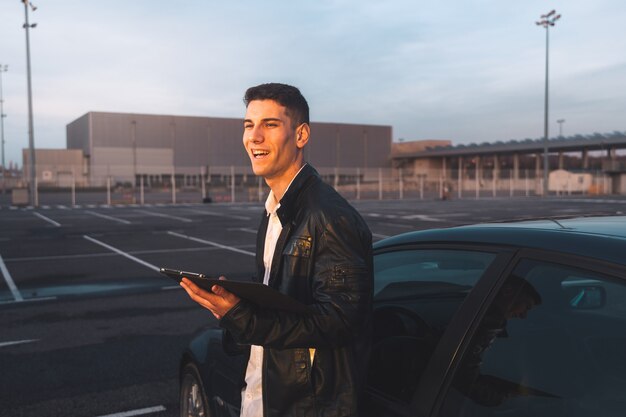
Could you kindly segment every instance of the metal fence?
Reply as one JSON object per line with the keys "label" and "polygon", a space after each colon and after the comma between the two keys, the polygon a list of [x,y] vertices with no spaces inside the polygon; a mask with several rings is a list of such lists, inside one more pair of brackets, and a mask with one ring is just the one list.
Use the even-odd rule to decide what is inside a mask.
{"label": "metal fence", "polygon": [[[79,175],[69,172],[54,172],[44,180],[37,180],[36,205],[59,204],[71,206],[89,204],[168,204],[208,202],[263,202],[270,191],[262,178],[255,176],[249,167],[236,166],[181,168],[137,174],[133,176],[116,174],[116,172],[128,173],[127,167],[108,167],[92,170],[99,175],[86,173]],[[316,167],[324,180],[349,200],[428,199],[471,199],[540,196],[543,189],[543,176],[541,171],[529,170],[515,172],[503,170],[494,175],[493,171],[485,171],[476,176],[475,171],[461,172],[451,170],[443,171],[431,170],[422,175],[408,174],[400,168],[352,168]],[[557,171],[550,173],[549,188],[551,195],[588,195],[611,194],[613,189],[611,177],[599,171],[580,173],[558,177],[554,175]],[[28,185],[23,182],[16,187]]]}

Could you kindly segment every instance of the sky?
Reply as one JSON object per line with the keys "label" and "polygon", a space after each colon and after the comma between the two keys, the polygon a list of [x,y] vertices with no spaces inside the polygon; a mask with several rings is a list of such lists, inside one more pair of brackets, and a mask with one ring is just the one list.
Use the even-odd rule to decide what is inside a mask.
{"label": "sky", "polygon": [[[30,33],[35,148],[66,148],[66,125],[89,111],[99,111],[240,118],[245,112],[242,97],[247,87],[266,82],[282,82],[298,86],[310,104],[312,121],[391,125],[394,141],[445,139],[457,144],[544,137],[546,30],[534,22],[554,8],[562,17],[550,31],[550,136],[558,136],[560,118],[564,135],[626,132],[626,5],[623,0],[516,1],[510,0],[460,0],[438,1],[402,0],[230,1],[198,0],[179,1],[151,0],[31,0],[38,10],[29,12],[29,21],[38,25]],[[19,0],[0,0],[0,64],[9,66],[2,75],[6,163],[22,163],[21,149],[28,147],[28,111],[24,4]]]}

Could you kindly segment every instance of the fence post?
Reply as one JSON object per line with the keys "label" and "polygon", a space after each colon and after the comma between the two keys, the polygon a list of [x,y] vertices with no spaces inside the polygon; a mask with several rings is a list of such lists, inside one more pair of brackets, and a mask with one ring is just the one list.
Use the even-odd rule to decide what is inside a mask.
{"label": "fence post", "polygon": [[142,174],[140,177],[140,205],[144,206],[144,178]]}
{"label": "fence post", "polygon": [[233,165],[231,165],[231,203],[234,203],[235,201],[235,170]]}
{"label": "fence post", "polygon": [[360,200],[360,169],[361,168],[357,167],[356,186],[356,199],[359,200]]}
{"label": "fence post", "polygon": [[571,196],[571,186],[570,182],[571,178],[571,174],[568,173],[567,182],[567,195],[570,196]]}
{"label": "fence post", "polygon": [[423,185],[424,180],[424,176],[421,174],[419,175],[420,183],[420,200],[423,200],[424,196],[424,183]]}
{"label": "fence post", "polygon": [[442,200],[443,200],[444,197],[443,178],[440,174],[439,181],[439,199]]}
{"label": "fence post", "polygon": [[172,196],[172,204],[176,204],[176,189],[175,174],[174,169],[172,166],[171,178]]}
{"label": "fence post", "polygon": [[398,168],[399,186],[399,199],[402,200],[403,198],[403,183],[402,172],[402,168],[400,167]]}
{"label": "fence post", "polygon": [[107,176],[107,205],[110,206],[111,206],[111,178],[110,176],[111,175]]}
{"label": "fence post", "polygon": [[509,174],[509,183],[510,193],[510,197],[513,197],[514,193],[514,182],[513,184],[514,179],[511,171]]}
{"label": "fence post", "polygon": [[475,178],[475,198],[478,199],[479,199],[479,185],[480,187],[478,173],[476,173]]}
{"label": "fence post", "polygon": [[201,196],[203,201],[205,200],[206,196],[205,177],[205,173],[204,171],[205,169],[203,165],[200,169],[200,173],[201,189]]}
{"label": "fence post", "polygon": [[72,167],[72,189],[71,187],[72,194],[72,198],[71,196],[72,202],[72,207],[75,207],[76,203],[75,188],[75,174],[74,167]]}
{"label": "fence post", "polygon": [[529,195],[529,188],[528,175],[528,171],[526,168],[525,173],[525,194],[527,198]]}
{"label": "fence post", "polygon": [[35,175],[34,182],[34,207],[38,207],[39,205],[38,185],[38,179]]}
{"label": "fence post", "polygon": [[379,173],[379,200],[382,200],[383,198],[383,194],[382,177],[382,168],[380,168],[378,169]]}

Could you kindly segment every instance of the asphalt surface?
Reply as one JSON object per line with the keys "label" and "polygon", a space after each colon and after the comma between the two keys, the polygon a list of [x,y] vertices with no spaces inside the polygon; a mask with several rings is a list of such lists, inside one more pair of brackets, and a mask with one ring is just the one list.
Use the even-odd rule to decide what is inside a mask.
{"label": "asphalt surface", "polygon": [[[114,206],[110,207],[96,205],[71,208],[52,205],[37,209],[0,206],[0,416],[54,416],[117,417],[138,415],[166,417],[178,415],[178,359],[195,331],[205,326],[215,326],[216,322],[209,313],[194,304],[176,284],[156,271],[159,266],[202,272],[213,276],[226,275],[229,279],[248,280],[252,274],[256,229],[263,207],[259,204],[189,204],[185,205]],[[437,201],[433,200],[367,201],[353,202],[368,223],[376,240],[408,231],[498,220],[534,217],[626,213],[626,198],[526,198]]]}

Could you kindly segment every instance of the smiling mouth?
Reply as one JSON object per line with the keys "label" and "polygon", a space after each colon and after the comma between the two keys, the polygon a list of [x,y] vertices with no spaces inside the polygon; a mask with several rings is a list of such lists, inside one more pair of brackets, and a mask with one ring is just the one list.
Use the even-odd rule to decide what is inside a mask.
{"label": "smiling mouth", "polygon": [[256,159],[259,159],[267,156],[268,154],[269,156],[269,151],[263,150],[252,150],[252,157]]}

